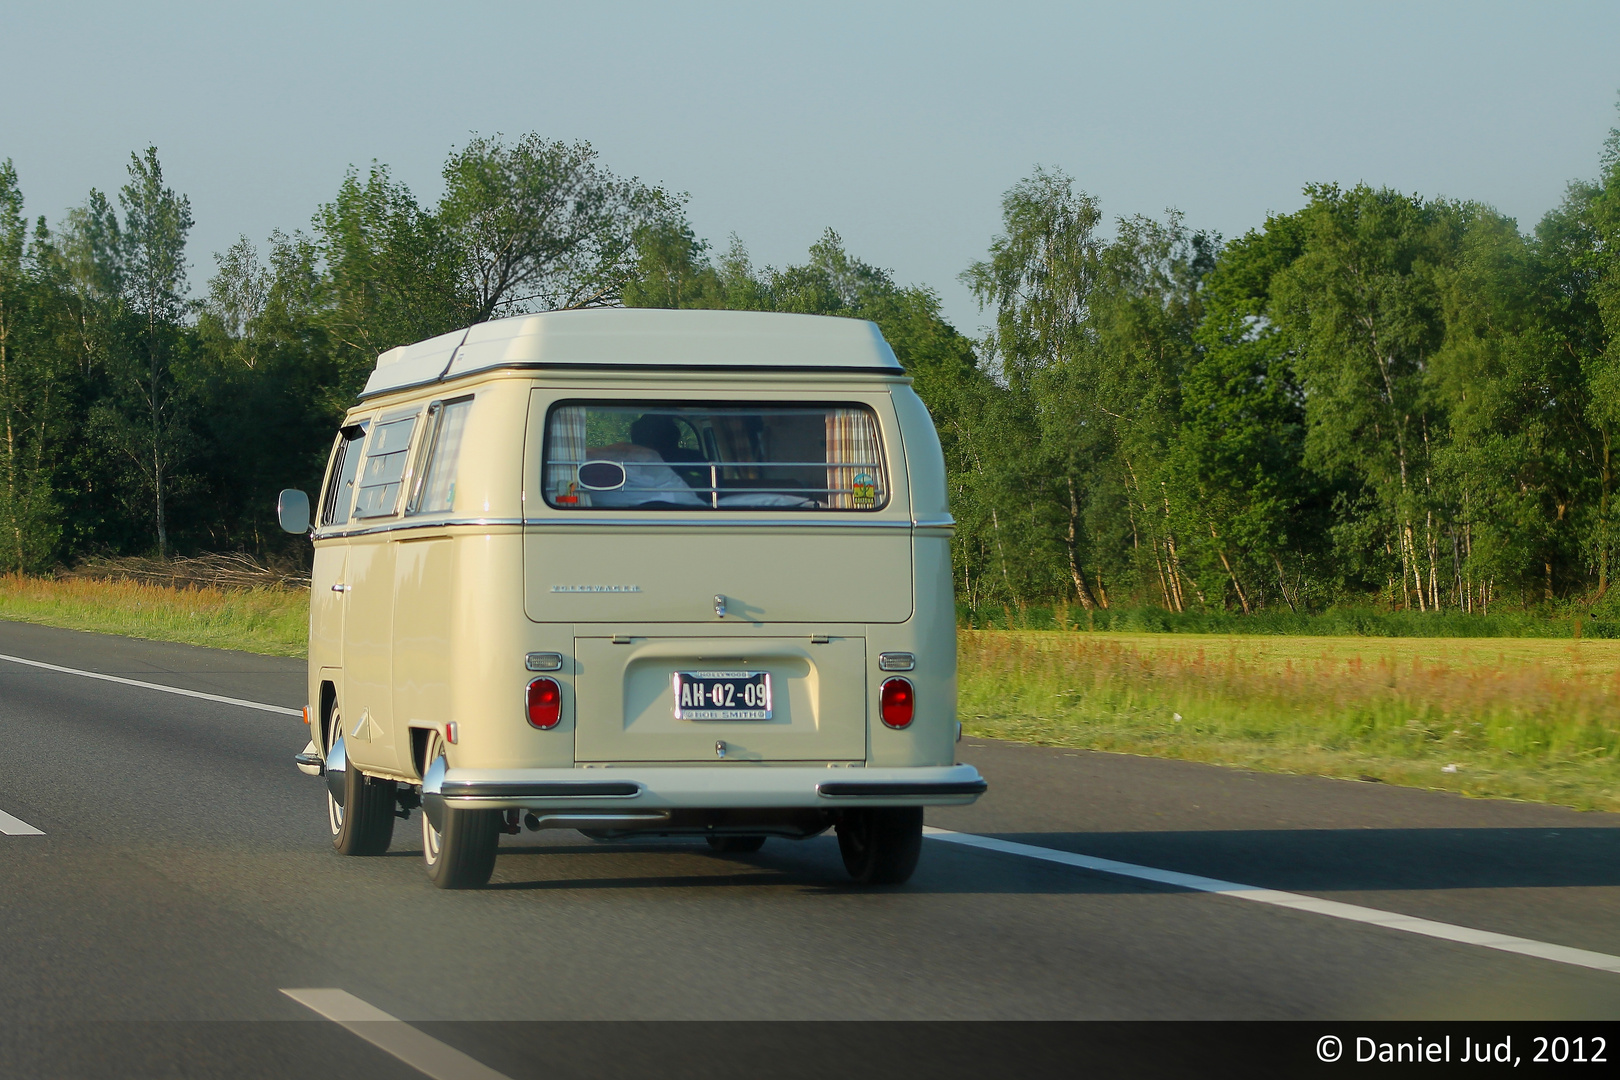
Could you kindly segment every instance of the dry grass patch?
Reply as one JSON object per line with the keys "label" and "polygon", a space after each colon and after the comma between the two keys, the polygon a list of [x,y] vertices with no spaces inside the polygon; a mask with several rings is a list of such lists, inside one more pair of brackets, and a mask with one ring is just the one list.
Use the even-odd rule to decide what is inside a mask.
{"label": "dry grass patch", "polygon": [[1620,809],[1620,642],[1603,640],[1300,638],[961,631],[961,716],[972,734],[1040,743],[1163,756],[1280,771],[1378,780],[1475,794],[1551,801],[1589,809]]}
{"label": "dry grass patch", "polygon": [[52,626],[284,656],[306,656],[309,601],[308,589],[276,585],[249,588],[173,587],[134,580],[50,579],[0,575],[0,618]]}

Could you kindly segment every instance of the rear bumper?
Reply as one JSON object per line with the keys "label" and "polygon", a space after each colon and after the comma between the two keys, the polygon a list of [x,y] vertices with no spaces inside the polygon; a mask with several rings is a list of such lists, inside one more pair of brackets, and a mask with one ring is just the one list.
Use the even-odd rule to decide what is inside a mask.
{"label": "rear bumper", "polygon": [[737,765],[719,766],[637,766],[597,769],[449,770],[424,782],[424,798],[438,796],[446,806],[465,809],[602,810],[752,809],[811,808],[829,810],[850,806],[921,806],[970,804],[986,790],[987,784],[972,765],[857,769]]}

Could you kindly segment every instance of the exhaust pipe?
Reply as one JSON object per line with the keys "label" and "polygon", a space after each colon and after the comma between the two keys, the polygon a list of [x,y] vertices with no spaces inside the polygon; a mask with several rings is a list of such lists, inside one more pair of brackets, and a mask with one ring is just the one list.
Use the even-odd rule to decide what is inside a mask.
{"label": "exhaust pipe", "polygon": [[645,826],[666,821],[671,817],[669,811],[617,812],[563,811],[528,811],[524,817],[524,824],[531,832],[543,829],[594,829],[617,826]]}

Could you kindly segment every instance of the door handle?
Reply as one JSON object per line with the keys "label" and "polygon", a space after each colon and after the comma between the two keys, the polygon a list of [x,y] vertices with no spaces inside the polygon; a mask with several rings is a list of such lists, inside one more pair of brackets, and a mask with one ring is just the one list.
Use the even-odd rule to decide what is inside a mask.
{"label": "door handle", "polygon": [[331,590],[334,592],[343,593],[350,591],[352,587],[350,585],[342,583],[336,583],[331,586]]}

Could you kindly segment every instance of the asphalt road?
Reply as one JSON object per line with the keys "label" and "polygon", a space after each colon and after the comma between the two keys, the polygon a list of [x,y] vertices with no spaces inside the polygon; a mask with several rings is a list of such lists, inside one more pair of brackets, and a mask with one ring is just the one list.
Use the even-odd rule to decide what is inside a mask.
{"label": "asphalt road", "polygon": [[[472,893],[434,890],[421,868],[418,822],[401,823],[387,857],[345,860],[329,850],[321,783],[292,768],[307,731],[296,719],[0,661],[0,810],[44,835],[0,835],[0,1074],[82,1076],[411,1076],[395,1058],[281,993],[284,988],[339,988],[507,1076],[714,1076],[717,1054],[741,1075],[821,1075],[834,1057],[849,1076],[903,1044],[935,1052],[973,1025],[660,1024],[656,1021],[959,1020],[1612,1020],[1620,1016],[1619,974],[930,839],[910,885],[866,891],[847,884],[833,839],[769,842],[757,856],[716,855],[700,842],[595,843],[571,831],[505,837],[492,886]],[[1103,754],[966,740],[960,753],[991,781],[978,805],[929,812],[931,826],[1327,899],[1620,956],[1620,815]],[[302,662],[0,622],[0,654],[295,708],[303,705]]]}

